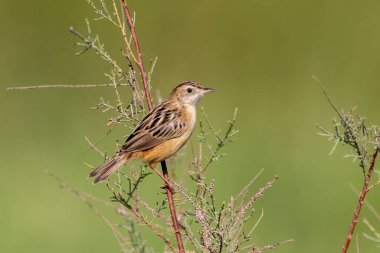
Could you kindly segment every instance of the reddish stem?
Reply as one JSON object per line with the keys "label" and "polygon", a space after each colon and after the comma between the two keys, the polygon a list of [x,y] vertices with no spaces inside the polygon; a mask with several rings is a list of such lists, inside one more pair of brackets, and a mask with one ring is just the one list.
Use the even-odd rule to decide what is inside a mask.
{"label": "reddish stem", "polygon": [[[167,195],[172,219],[173,223],[173,226],[179,250],[180,253],[185,253],[185,252],[180,231],[179,229],[177,217],[173,198],[173,193],[171,187],[168,186],[165,181],[166,187],[165,187]],[[161,164],[163,175],[167,181],[169,178],[168,171],[167,169],[166,162],[162,160]]]}
{"label": "reddish stem", "polygon": [[[141,74],[145,94],[149,110],[152,110],[153,106],[151,97],[148,85],[146,73],[145,71],[140,48],[135,29],[130,13],[125,0],[121,0],[127,19],[135,46],[137,54],[138,60],[137,64]],[[173,223],[173,227],[174,229],[179,251],[181,253],[185,253],[181,235],[179,228],[178,223],[173,197],[173,193],[171,188],[165,182],[165,186],[166,191],[170,210]],[[168,182],[169,179],[168,171],[167,169],[166,162],[162,160],[161,164],[163,175]]]}
{"label": "reddish stem", "polygon": [[376,160],[379,150],[377,147],[372,156],[370,166],[366,175],[364,184],[362,190],[360,194],[358,203],[355,210],[354,215],[347,234],[345,243],[342,250],[342,253],[346,253],[348,249],[357,223],[358,223],[358,219],[367,193],[370,180],[373,173]]}
{"label": "reddish stem", "polygon": [[144,69],[144,63],[143,65],[142,55],[137,37],[134,25],[128,8],[126,4],[125,0],[121,0],[124,7],[125,13],[127,18],[128,24],[130,28],[132,36],[135,46],[137,54],[138,60],[137,64],[141,74],[146,98],[149,109],[150,110],[153,108],[151,95],[150,94],[147,79],[146,73]]}

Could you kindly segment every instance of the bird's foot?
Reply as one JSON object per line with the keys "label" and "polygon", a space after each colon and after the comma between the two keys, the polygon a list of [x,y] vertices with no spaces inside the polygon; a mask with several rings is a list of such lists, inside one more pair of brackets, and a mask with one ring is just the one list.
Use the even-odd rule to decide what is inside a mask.
{"label": "bird's foot", "polygon": [[174,187],[172,187],[166,183],[163,185],[159,187],[162,189],[166,189],[164,190],[169,189],[169,191],[173,193],[174,195],[175,192],[173,188]]}

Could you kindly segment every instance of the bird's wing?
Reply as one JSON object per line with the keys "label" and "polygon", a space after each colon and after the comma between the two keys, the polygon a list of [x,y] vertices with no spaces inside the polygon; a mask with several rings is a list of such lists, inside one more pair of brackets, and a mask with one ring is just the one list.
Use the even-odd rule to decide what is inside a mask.
{"label": "bird's wing", "polygon": [[125,143],[121,148],[120,152],[133,152],[145,150],[156,146],[170,139],[175,138],[181,136],[185,132],[188,127],[188,125],[182,120],[180,108],[169,107],[164,104],[158,106],[148,113],[128,138]]}

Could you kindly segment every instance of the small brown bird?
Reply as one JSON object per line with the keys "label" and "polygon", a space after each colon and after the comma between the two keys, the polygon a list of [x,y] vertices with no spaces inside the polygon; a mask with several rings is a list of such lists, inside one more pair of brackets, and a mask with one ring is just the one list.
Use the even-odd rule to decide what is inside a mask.
{"label": "small brown bird", "polygon": [[156,163],[160,162],[174,155],[179,149],[183,147],[193,132],[196,120],[196,105],[203,95],[214,90],[210,88],[205,88],[193,81],[187,81],[176,86],[171,93],[169,99],[163,102],[151,110],[134,130],[119,151],[102,165],[96,168],[90,173],[90,177],[95,177],[94,184],[105,180],[121,167],[128,161],[136,159],[141,159],[146,163],[161,177],[166,181],[160,173],[156,169]]}

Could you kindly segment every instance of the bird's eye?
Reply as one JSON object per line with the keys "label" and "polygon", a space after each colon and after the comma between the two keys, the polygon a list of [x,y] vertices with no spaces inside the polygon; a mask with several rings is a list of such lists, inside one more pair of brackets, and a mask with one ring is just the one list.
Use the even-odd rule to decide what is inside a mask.
{"label": "bird's eye", "polygon": [[191,88],[187,88],[187,93],[192,93],[193,91],[193,89]]}

